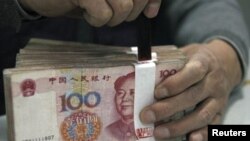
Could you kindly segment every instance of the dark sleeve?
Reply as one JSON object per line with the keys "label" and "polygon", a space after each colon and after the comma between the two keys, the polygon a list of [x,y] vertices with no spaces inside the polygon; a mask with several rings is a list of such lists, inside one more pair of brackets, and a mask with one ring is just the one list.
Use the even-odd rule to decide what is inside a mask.
{"label": "dark sleeve", "polygon": [[200,43],[205,42],[209,40],[217,38],[225,40],[231,44],[238,54],[240,59],[244,77],[247,71],[249,54],[249,35],[247,27],[242,14],[240,6],[236,0],[167,0],[167,7],[165,13],[170,20],[171,29],[174,37],[175,43],[178,45],[184,45],[192,43]]}
{"label": "dark sleeve", "polygon": [[21,23],[21,19],[19,15],[18,10],[15,4],[14,0],[0,0],[0,28],[3,28],[9,26],[7,27],[11,27],[17,29],[20,27]]}

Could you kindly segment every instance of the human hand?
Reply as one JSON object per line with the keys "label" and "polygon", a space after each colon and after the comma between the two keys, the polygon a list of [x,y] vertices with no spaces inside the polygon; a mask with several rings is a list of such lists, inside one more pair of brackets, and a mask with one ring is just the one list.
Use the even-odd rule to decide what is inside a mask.
{"label": "human hand", "polygon": [[[189,134],[189,141],[207,141],[207,128],[208,124],[219,124],[225,107],[226,107],[230,93],[235,86],[240,83],[241,77],[241,69],[239,61],[235,51],[229,44],[221,40],[215,40],[207,44],[196,44],[187,46],[181,49],[187,56],[189,60],[183,69],[176,74],[166,79],[156,87],[155,98],[159,101],[147,107],[141,112],[141,120],[145,123],[161,123],[157,125],[154,131],[155,137],[159,139],[167,139]],[[176,121],[162,122],[163,121],[174,114],[185,110],[192,107],[196,107],[193,112]]]}
{"label": "human hand", "polygon": [[19,0],[22,5],[27,9],[38,13],[42,15],[42,16],[53,17],[65,15],[74,11],[78,11],[74,13],[83,17],[87,20],[87,22],[94,26],[99,27],[105,25],[114,26],[119,24],[125,21],[133,21],[138,17],[140,13],[144,12],[145,15],[149,18],[155,17],[158,13],[161,4],[161,0]]}

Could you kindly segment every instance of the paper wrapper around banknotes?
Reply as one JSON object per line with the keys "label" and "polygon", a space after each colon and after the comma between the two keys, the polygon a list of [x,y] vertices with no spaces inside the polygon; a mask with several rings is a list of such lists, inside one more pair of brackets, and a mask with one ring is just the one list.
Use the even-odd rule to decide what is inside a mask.
{"label": "paper wrapper around banknotes", "polygon": [[[137,64],[136,48],[107,46],[102,45],[86,44],[37,39],[32,39],[25,48],[21,49],[19,54],[17,54],[16,67],[4,70],[5,93],[7,113],[9,141],[14,141],[113,141],[119,141],[154,140],[152,132],[154,128],[138,129],[134,129],[135,117],[133,110],[137,108],[134,103],[135,91],[135,64]],[[152,48],[155,66],[155,85],[181,70],[187,61],[184,55],[175,46],[156,46]],[[178,113],[165,121],[178,120],[184,113]],[[181,137],[170,141],[182,141]],[[144,100],[142,97],[139,102]],[[143,92],[139,94],[143,96]]]}

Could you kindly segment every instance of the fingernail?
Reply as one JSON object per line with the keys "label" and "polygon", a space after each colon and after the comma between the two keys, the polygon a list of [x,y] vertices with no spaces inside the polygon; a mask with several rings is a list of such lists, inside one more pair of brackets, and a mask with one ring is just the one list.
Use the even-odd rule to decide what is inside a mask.
{"label": "fingernail", "polygon": [[168,128],[164,127],[157,127],[156,129],[155,127],[154,135],[158,138],[162,139],[165,138],[169,138],[170,137],[170,133]]}
{"label": "fingernail", "polygon": [[164,88],[160,87],[162,88],[157,88],[155,94],[156,98],[164,98],[168,97],[168,92],[166,88]]}
{"label": "fingernail", "polygon": [[153,123],[157,120],[156,119],[154,112],[150,110],[146,110],[143,112],[143,116],[142,121],[145,123]]}
{"label": "fingernail", "polygon": [[145,10],[147,14],[147,16],[151,18],[155,17],[158,13],[159,12],[160,4],[158,3],[152,3],[150,4],[149,4]]}
{"label": "fingernail", "polygon": [[203,136],[201,134],[197,133],[197,134],[192,135],[191,140],[194,141],[203,141]]}

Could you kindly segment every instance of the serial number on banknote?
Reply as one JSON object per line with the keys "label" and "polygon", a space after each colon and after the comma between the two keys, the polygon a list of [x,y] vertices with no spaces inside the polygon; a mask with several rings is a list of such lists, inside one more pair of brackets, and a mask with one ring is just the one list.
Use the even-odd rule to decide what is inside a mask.
{"label": "serial number on banknote", "polygon": [[54,135],[49,135],[47,136],[40,137],[29,139],[25,139],[21,141],[52,141],[54,139]]}

